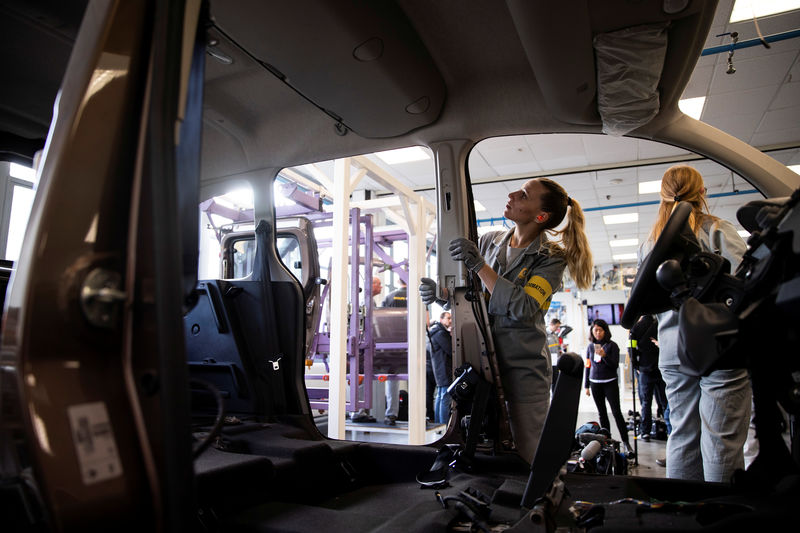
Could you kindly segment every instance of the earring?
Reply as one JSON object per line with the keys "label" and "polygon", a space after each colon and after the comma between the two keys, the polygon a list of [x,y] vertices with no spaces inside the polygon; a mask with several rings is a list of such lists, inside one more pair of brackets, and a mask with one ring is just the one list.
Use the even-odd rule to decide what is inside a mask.
{"label": "earring", "polygon": [[541,215],[540,215],[536,217],[536,219],[538,222],[542,222],[544,219],[545,218]]}

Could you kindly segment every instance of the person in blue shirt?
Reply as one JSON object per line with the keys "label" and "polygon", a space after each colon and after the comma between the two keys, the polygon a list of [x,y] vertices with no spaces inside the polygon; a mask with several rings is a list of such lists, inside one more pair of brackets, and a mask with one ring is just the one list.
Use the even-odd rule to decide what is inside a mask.
{"label": "person in blue shirt", "polygon": [[627,425],[621,411],[620,403],[618,377],[619,356],[620,352],[617,344],[611,340],[611,333],[608,325],[603,319],[595,319],[590,329],[590,343],[587,349],[586,357],[585,390],[587,396],[591,395],[595,402],[600,420],[600,425],[610,431],[610,423],[606,407],[606,400],[610,407],[623,443],[627,452],[632,452],[628,437]]}

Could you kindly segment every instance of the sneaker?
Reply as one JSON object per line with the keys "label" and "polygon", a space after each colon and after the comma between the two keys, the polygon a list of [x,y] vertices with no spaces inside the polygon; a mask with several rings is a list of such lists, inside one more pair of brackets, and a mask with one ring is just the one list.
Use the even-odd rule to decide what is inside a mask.
{"label": "sneaker", "polygon": [[357,413],[350,418],[353,423],[372,423],[376,422],[376,419],[370,415],[366,413]]}
{"label": "sneaker", "polygon": [[623,447],[625,455],[628,459],[634,459],[636,455],[633,448],[630,444],[629,442],[623,442]]}
{"label": "sneaker", "polygon": [[393,415],[389,415],[391,416],[385,417],[384,422],[387,425],[391,426],[395,426],[396,424],[397,417]]}
{"label": "sneaker", "polygon": [[649,433],[646,433],[641,435],[640,439],[646,442],[649,442],[651,439],[651,437]]}
{"label": "sneaker", "polygon": [[666,460],[665,458],[663,459],[656,459],[655,462],[658,466],[665,467],[666,467]]}

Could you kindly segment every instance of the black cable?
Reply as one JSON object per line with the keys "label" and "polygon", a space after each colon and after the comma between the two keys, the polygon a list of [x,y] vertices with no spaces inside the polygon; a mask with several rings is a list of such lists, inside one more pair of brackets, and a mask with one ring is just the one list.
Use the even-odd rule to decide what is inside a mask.
{"label": "black cable", "polygon": [[211,429],[204,438],[197,446],[193,448],[192,455],[193,459],[197,458],[211,443],[212,441],[220,432],[225,419],[225,415],[224,400],[218,388],[207,381],[196,378],[189,378],[190,383],[198,385],[210,391],[216,400],[217,406],[217,414],[213,425]]}

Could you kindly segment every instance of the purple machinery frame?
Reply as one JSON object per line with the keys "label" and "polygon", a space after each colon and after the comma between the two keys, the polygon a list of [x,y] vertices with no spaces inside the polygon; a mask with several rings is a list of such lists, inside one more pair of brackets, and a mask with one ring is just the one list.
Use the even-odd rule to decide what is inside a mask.
{"label": "purple machinery frame", "polygon": [[[359,207],[350,210],[350,296],[348,337],[346,342],[349,366],[348,379],[350,388],[346,410],[351,411],[372,407],[372,388],[374,381],[408,380],[408,373],[387,373],[375,374],[373,364],[376,352],[385,351],[403,351],[407,353],[408,342],[376,343],[373,333],[372,318],[374,304],[372,290],[373,265],[371,260],[375,254],[383,261],[407,284],[409,275],[403,268],[407,261],[397,263],[382,249],[376,240],[393,241],[407,239],[407,234],[400,229],[375,235],[371,215],[361,215]],[[330,351],[330,338],[328,333],[319,331],[322,318],[322,310],[330,289],[329,283],[321,295],[315,328],[316,333],[310,351],[315,359],[322,359],[328,371],[327,355]],[[329,392],[328,388],[307,387],[311,408],[318,409],[328,409],[328,402],[325,398]],[[364,312],[362,321],[361,306],[352,304],[359,301],[361,278],[359,270],[361,262],[360,244],[364,244]],[[316,228],[332,225],[330,214],[310,216]],[[305,374],[306,380],[326,380],[326,375]],[[317,241],[318,247],[331,246],[330,238]],[[363,379],[363,397],[359,398],[360,379]],[[359,373],[360,357],[363,357],[363,375]]]}

